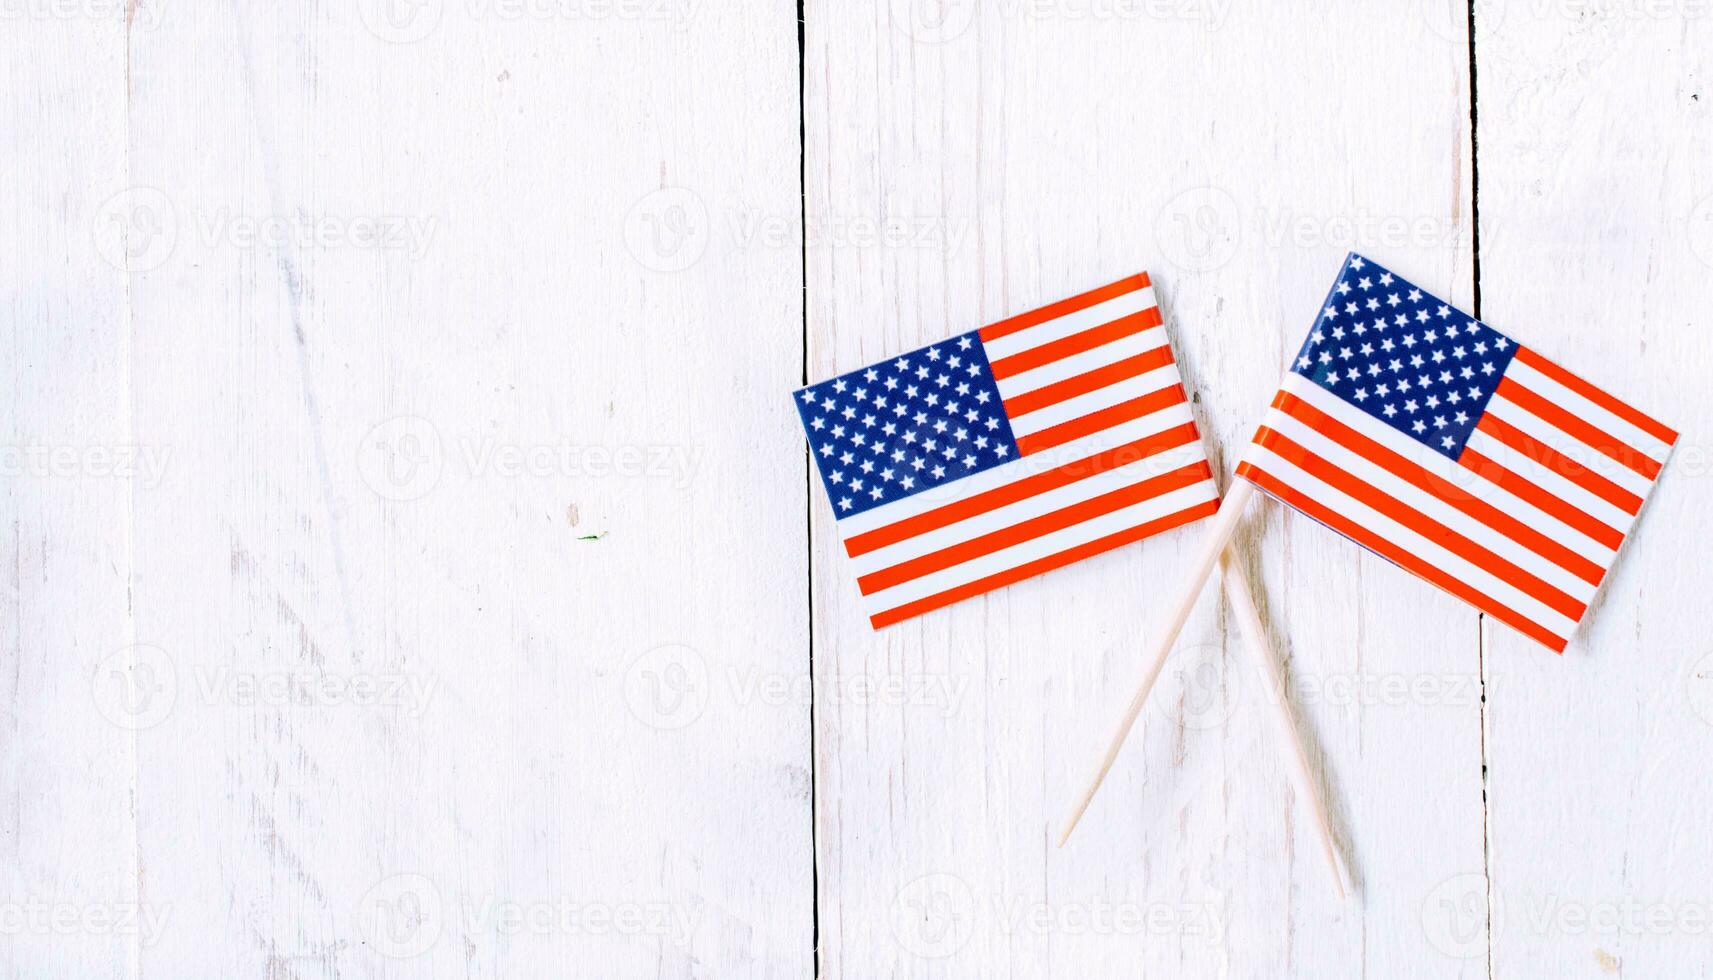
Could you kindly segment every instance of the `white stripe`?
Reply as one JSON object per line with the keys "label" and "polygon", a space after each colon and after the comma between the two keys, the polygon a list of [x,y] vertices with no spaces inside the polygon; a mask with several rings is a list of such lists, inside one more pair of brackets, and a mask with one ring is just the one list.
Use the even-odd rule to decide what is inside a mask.
{"label": "white stripe", "polygon": [[1663,464],[1669,455],[1670,445],[1514,357],[1505,371],[1505,376],[1538,395],[1556,404],[1632,448]]}
{"label": "white stripe", "polygon": [[1466,447],[1488,458],[1593,518],[1621,532],[1627,532],[1632,520],[1630,515],[1602,498],[1588,491],[1564,476],[1519,451],[1514,450],[1478,429],[1470,437]]}
{"label": "white stripe", "polygon": [[1037,473],[1079,460],[1191,421],[1192,417],[1187,403],[1179,403],[1156,412],[1120,424],[1063,445],[1044,450],[958,480],[950,480],[940,485],[863,512],[840,517],[837,526],[845,538],[897,522],[943,505],[953,500],[968,497]]}
{"label": "white stripe", "polygon": [[1064,400],[1021,415],[1011,416],[1010,421],[1014,436],[1021,438],[1116,405],[1144,397],[1157,391],[1177,385],[1181,382],[1174,364],[1167,365]]}
{"label": "white stripe", "polygon": [[1342,399],[1306,378],[1292,372],[1283,385],[1283,389],[1367,437],[1392,450],[1478,499],[1539,530],[1576,553],[1605,568],[1610,566],[1615,554],[1612,549],[1441,454],[1430,449],[1365,412],[1352,410]]}
{"label": "white stripe", "polygon": [[864,598],[871,617],[889,610],[1070,549],[1150,522],[1216,499],[1217,491],[1213,481],[1207,480],[1064,529],[872,594]]}
{"label": "white stripe", "polygon": [[1093,474],[1068,484],[903,540],[851,559],[859,577],[981,536],[1144,481],[1154,477],[1200,461],[1204,455],[1197,439],[1185,445],[1112,469]]}
{"label": "white stripe", "polygon": [[1567,638],[1577,625],[1566,616],[1534,599],[1501,579],[1368,506],[1327,485],[1262,447],[1251,445],[1249,461],[1255,466],[1292,489],[1423,560],[1433,567],[1562,638]]}
{"label": "white stripe", "polygon": [[1166,346],[1167,340],[1164,327],[1160,326],[1127,336],[1081,353],[1052,361],[1035,368],[997,381],[997,387],[1003,399],[1010,399],[1018,395]]}
{"label": "white stripe", "polygon": [[1309,451],[1412,509],[1458,533],[1586,605],[1592,599],[1596,587],[1508,536],[1392,473],[1286,413],[1275,410],[1268,414],[1268,425]]}
{"label": "white stripe", "polygon": [[1488,404],[1487,411],[1498,419],[1511,425],[1591,472],[1640,497],[1645,497],[1652,486],[1652,481],[1519,405],[1495,394]]}
{"label": "white stripe", "polygon": [[983,343],[990,362],[1099,326],[1156,306],[1152,286],[1130,292],[1103,302]]}

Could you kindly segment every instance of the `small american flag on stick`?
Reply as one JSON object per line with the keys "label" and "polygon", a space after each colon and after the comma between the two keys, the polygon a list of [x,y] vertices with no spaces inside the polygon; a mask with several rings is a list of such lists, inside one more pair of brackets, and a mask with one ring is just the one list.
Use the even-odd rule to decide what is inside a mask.
{"label": "small american flag on stick", "polygon": [[794,398],[873,626],[879,628],[1121,546],[1215,513],[1218,493],[1175,365],[1148,277],[1145,273],[799,390]]}
{"label": "small american flag on stick", "polygon": [[1678,436],[1672,429],[1359,255],[1351,255],[1236,472],[1256,487],[1561,653],[1611,566]]}

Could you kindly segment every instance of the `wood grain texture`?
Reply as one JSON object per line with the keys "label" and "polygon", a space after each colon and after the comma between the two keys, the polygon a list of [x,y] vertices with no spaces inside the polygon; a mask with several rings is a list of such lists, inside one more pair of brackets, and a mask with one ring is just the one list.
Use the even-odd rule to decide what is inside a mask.
{"label": "wood grain texture", "polygon": [[[1290,796],[1256,681],[1236,653],[1240,641],[1210,589],[1139,729],[1070,847],[1054,852],[1048,842],[1141,667],[1135,662],[1195,544],[1190,528],[880,633],[863,624],[823,501],[815,497],[815,649],[822,692],[855,676],[937,676],[964,696],[950,712],[932,704],[858,705],[823,695],[816,715],[822,964],[827,976],[1107,975],[1155,971],[1200,976],[1482,976],[1485,958],[1452,959],[1435,948],[1423,911],[1442,880],[1483,870],[1477,615],[1308,521],[1271,506],[1257,511],[1245,540],[1311,731],[1323,752],[1362,902],[1338,908]],[[1127,7],[1135,16],[1076,16],[1072,6],[808,4],[806,185],[810,228],[858,216],[937,222],[946,243],[936,251],[828,246],[809,250],[810,375],[819,377],[1149,267],[1208,438],[1228,448],[1248,435],[1348,247],[1413,256],[1420,275],[1467,302],[1472,270],[1467,38],[1457,7],[1408,17],[1348,3],[1293,10]],[[1434,683],[1454,694],[1410,695]]]}
{"label": "wood grain texture", "polygon": [[1577,637],[1561,660],[1490,624],[1487,637],[1494,976],[1709,977],[1713,855],[1706,815],[1713,802],[1713,660],[1700,621],[1707,600],[1700,546],[1713,530],[1708,501],[1708,444],[1713,414],[1704,393],[1710,359],[1704,319],[1713,301],[1713,167],[1704,150],[1713,134],[1713,24],[1704,8],[1601,6],[1585,11],[1553,5],[1507,10],[1484,30],[1479,48],[1482,295],[1485,318],[1571,370],[1665,419],[1682,433],[1674,456]]}
{"label": "wood grain texture", "polygon": [[70,17],[15,31],[10,22],[0,33],[0,83],[7,94],[0,112],[0,266],[5,269],[0,318],[0,528],[0,814],[0,977],[127,976],[136,970],[135,933],[122,929],[121,919],[137,921],[140,885],[135,818],[136,747],[133,721],[159,707],[155,657],[137,648],[128,593],[132,572],[131,480],[124,465],[133,447],[126,283],[120,267],[126,242],[119,218],[125,187],[122,21]]}
{"label": "wood grain texture", "polygon": [[[24,2],[0,10],[0,262],[6,270],[0,437],[0,977],[812,976],[1707,977],[1713,656],[1690,624],[1708,584],[1708,348],[1698,321],[1713,289],[1709,15],[1696,4],[1488,4],[1437,0],[1398,5],[926,0],[813,0],[788,2],[384,0],[322,5]],[[1130,743],[1070,846],[1051,839],[1124,699],[1202,528],[1190,527],[878,633],[868,628],[787,396],[794,386],[1147,268],[1216,466],[1228,473],[1346,250],[1354,247],[1470,306],[1499,327],[1678,425],[1685,438],[1573,648],[1559,659],[1279,505],[1255,506],[1238,543],[1272,628],[1359,896],[1336,903],[1229,610],[1207,589]]]}
{"label": "wood grain texture", "polygon": [[[29,59],[8,71],[43,96],[6,102],[31,120],[13,249],[33,251],[9,328],[10,434],[71,444],[126,439],[172,451],[163,477],[84,492],[81,484],[17,484],[7,491],[14,665],[5,672],[8,738],[7,896],[141,901],[172,910],[168,929],[153,937],[52,936],[5,948],[15,976],[431,976],[646,975],[805,976],[813,960],[808,700],[775,687],[807,667],[802,461],[787,391],[801,374],[799,250],[733,246],[725,222],[749,209],[796,218],[798,100],[794,11],[778,3],[698,9],[690,22],[539,7],[516,17],[484,5],[229,5],[76,37],[30,22]],[[174,704],[135,735],[93,719],[89,674],[131,635],[162,652]],[[168,219],[169,247],[107,272],[86,257],[92,206],[128,182]]]}

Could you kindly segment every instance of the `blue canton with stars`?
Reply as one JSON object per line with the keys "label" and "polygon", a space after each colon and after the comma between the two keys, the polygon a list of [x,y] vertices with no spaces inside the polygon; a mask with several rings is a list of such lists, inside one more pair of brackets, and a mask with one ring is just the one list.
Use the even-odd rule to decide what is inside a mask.
{"label": "blue canton with stars", "polygon": [[978,333],[971,332],[797,391],[794,398],[823,481],[838,518],[859,513],[1017,459],[1018,449]]}
{"label": "blue canton with stars", "polygon": [[1454,460],[1459,457],[1514,355],[1515,342],[1363,257],[1352,252],[1291,369],[1418,442]]}

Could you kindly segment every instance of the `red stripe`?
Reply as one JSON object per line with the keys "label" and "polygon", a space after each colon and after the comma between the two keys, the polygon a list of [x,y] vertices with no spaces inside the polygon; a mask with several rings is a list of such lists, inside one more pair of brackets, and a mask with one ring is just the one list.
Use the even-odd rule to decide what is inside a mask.
{"label": "red stripe", "polygon": [[1283,411],[1348,449],[1411,484],[1423,492],[1481,522],[1593,585],[1600,583],[1605,571],[1600,565],[1558,543],[1539,531],[1394,451],[1354,430],[1293,395],[1284,393],[1275,404]]}
{"label": "red stripe", "polygon": [[1475,427],[1505,445],[1557,473],[1633,516],[1641,510],[1641,498],[1500,419],[1488,410]]}
{"label": "red stripe", "polygon": [[1237,466],[1236,476],[1249,480],[1271,495],[1374,552],[1542,643],[1561,654],[1567,645],[1567,640],[1503,605],[1399,546],[1371,532],[1345,517],[1298,492],[1271,475],[1246,461]]}
{"label": "red stripe", "polygon": [[990,362],[990,369],[995,380],[1001,380],[1054,361],[1069,357],[1160,325],[1163,321],[1158,307],[1152,307]]}
{"label": "red stripe", "polygon": [[1651,435],[1668,445],[1675,443],[1678,434],[1672,429],[1550,361],[1530,349],[1519,345],[1514,354],[1516,359]]}
{"label": "red stripe", "polygon": [[1571,436],[1650,480],[1656,479],[1662,466],[1655,460],[1553,402],[1505,376],[1496,388],[1499,395]]}
{"label": "red stripe", "polygon": [[967,562],[1051,533],[1062,530],[1194,484],[1212,479],[1211,469],[1205,459],[1159,475],[1064,507],[873,572],[858,579],[859,590],[866,595]]}
{"label": "red stripe", "polygon": [[1008,415],[1016,417],[1113,384],[1174,363],[1169,345],[1161,347],[1018,395],[1003,402]]}
{"label": "red stripe", "polygon": [[845,543],[847,553],[853,558],[895,543],[1078,481],[1196,441],[1199,435],[1192,421],[1099,453],[949,503],[929,511],[852,536]]}
{"label": "red stripe", "polygon": [[1515,497],[1529,503],[1615,552],[1623,540],[1622,532],[1591,516],[1491,459],[1466,446],[1458,460],[1459,464]]}
{"label": "red stripe", "polygon": [[1586,608],[1584,604],[1522,568],[1384,492],[1301,446],[1281,433],[1263,426],[1258,432],[1255,441],[1276,455],[1346,496],[1376,511],[1520,590],[1573,621],[1579,620]]}
{"label": "red stripe", "polygon": [[1128,293],[1146,288],[1150,285],[1149,276],[1144,272],[1013,317],[999,321],[981,329],[979,333],[981,341],[990,341],[1090,307]]}
{"label": "red stripe", "polygon": [[1017,442],[1020,454],[1026,456],[1170,407],[1185,401],[1186,397],[1182,385],[1174,384],[1138,398],[1099,410],[1019,438]]}
{"label": "red stripe", "polygon": [[871,616],[871,626],[878,629],[924,613],[1088,558],[1214,514],[1218,509],[1218,500],[1202,503],[1170,515],[980,579]]}

